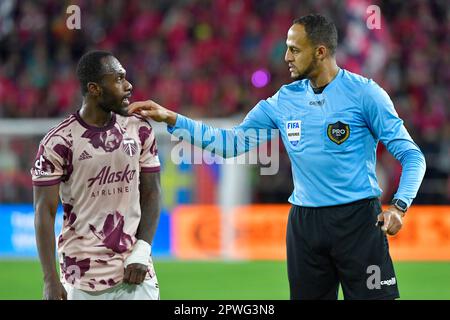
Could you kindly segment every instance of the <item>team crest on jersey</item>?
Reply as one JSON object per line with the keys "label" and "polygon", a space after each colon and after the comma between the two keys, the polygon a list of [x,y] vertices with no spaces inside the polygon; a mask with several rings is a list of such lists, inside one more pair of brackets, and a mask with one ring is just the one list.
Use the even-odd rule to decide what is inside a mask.
{"label": "team crest on jersey", "polygon": [[293,146],[297,146],[300,140],[301,136],[301,121],[299,120],[295,120],[291,121],[287,121],[286,124],[286,129],[287,137],[289,141]]}
{"label": "team crest on jersey", "polygon": [[122,148],[125,153],[131,157],[133,157],[136,153],[138,148],[137,145],[136,141],[134,139],[127,137],[125,137],[122,142]]}
{"label": "team crest on jersey", "polygon": [[343,123],[340,121],[337,122],[332,124],[329,124],[327,130],[327,134],[330,140],[339,145],[346,141],[349,137],[350,133],[350,128],[348,124]]}

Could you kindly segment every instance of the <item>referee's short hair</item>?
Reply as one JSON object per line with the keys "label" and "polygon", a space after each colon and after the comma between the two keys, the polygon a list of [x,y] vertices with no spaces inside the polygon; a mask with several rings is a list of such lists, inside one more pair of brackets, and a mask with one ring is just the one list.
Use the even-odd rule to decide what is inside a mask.
{"label": "referee's short hair", "polygon": [[87,92],[87,84],[90,82],[94,82],[99,83],[104,75],[104,67],[101,59],[114,55],[110,52],[106,51],[94,50],[86,53],[81,57],[78,63],[76,71],[78,79],[80,83],[82,95],[85,96]]}
{"label": "referee's short hair", "polygon": [[327,47],[330,52],[332,56],[334,56],[337,48],[338,36],[336,27],[334,23],[323,16],[318,14],[308,14],[310,15],[303,16],[294,20],[292,24],[300,24],[304,26],[306,34],[313,45],[318,45],[322,44]]}

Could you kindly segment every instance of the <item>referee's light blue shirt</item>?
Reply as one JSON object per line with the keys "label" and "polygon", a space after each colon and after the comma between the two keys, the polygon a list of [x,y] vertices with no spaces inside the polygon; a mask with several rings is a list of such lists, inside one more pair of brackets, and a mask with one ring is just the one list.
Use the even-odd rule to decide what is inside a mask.
{"label": "referee's light blue shirt", "polygon": [[[426,169],[425,159],[419,148],[413,141],[395,110],[392,102],[387,93],[373,81],[345,70],[340,69],[334,80],[327,85],[321,94],[315,94],[312,89],[309,80],[296,81],[281,87],[277,93],[268,99],[260,101],[248,114],[241,124],[229,130],[214,128],[178,114],[175,126],[168,126],[168,132],[178,135],[176,129],[187,129],[193,138],[195,132],[202,132],[191,142],[199,146],[224,151],[218,153],[225,157],[235,156],[246,151],[262,140],[253,144],[241,138],[241,132],[250,129],[279,129],[282,140],[291,160],[294,183],[294,190],[288,201],[296,205],[310,207],[318,207],[344,204],[371,197],[379,197],[382,191],[379,187],[376,175],[376,148],[379,140],[383,143],[389,151],[402,164],[402,173],[398,189],[394,197],[405,201],[409,207],[415,197],[422,181]],[[224,138],[212,143],[196,139],[203,136]]]}

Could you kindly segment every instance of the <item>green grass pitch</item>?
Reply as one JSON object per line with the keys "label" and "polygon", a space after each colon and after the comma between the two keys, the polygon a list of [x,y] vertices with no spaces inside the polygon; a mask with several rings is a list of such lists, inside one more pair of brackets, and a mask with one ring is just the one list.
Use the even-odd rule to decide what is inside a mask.
{"label": "green grass pitch", "polygon": [[[273,299],[289,299],[286,265],[284,261],[248,261],[242,262],[204,261],[194,261],[160,260],[156,259],[155,266],[160,286],[161,299],[175,299],[186,300],[207,299],[229,300],[252,299],[258,300]],[[450,262],[399,262],[395,264],[401,299],[450,299]],[[0,260],[0,299],[41,299],[42,291],[42,277],[39,262],[32,260]]]}

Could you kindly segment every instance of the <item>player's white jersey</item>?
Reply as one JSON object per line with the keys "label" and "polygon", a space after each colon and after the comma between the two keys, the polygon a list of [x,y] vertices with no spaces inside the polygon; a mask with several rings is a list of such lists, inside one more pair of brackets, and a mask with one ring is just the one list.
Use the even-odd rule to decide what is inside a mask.
{"label": "player's white jersey", "polygon": [[[33,186],[47,186],[59,184],[61,201],[64,209],[64,218],[62,231],[58,239],[58,252],[61,269],[61,282],[70,284],[79,289],[90,291],[97,291],[107,289],[122,281],[124,270],[123,264],[136,241],[135,235],[141,218],[139,187],[140,172],[156,172],[160,170],[160,165],[155,137],[151,126],[145,119],[135,116],[125,117],[114,114],[106,127],[98,128],[86,124],[77,112],[49,131],[40,144],[33,168],[31,170]],[[153,266],[148,271],[147,278],[154,276]]]}

